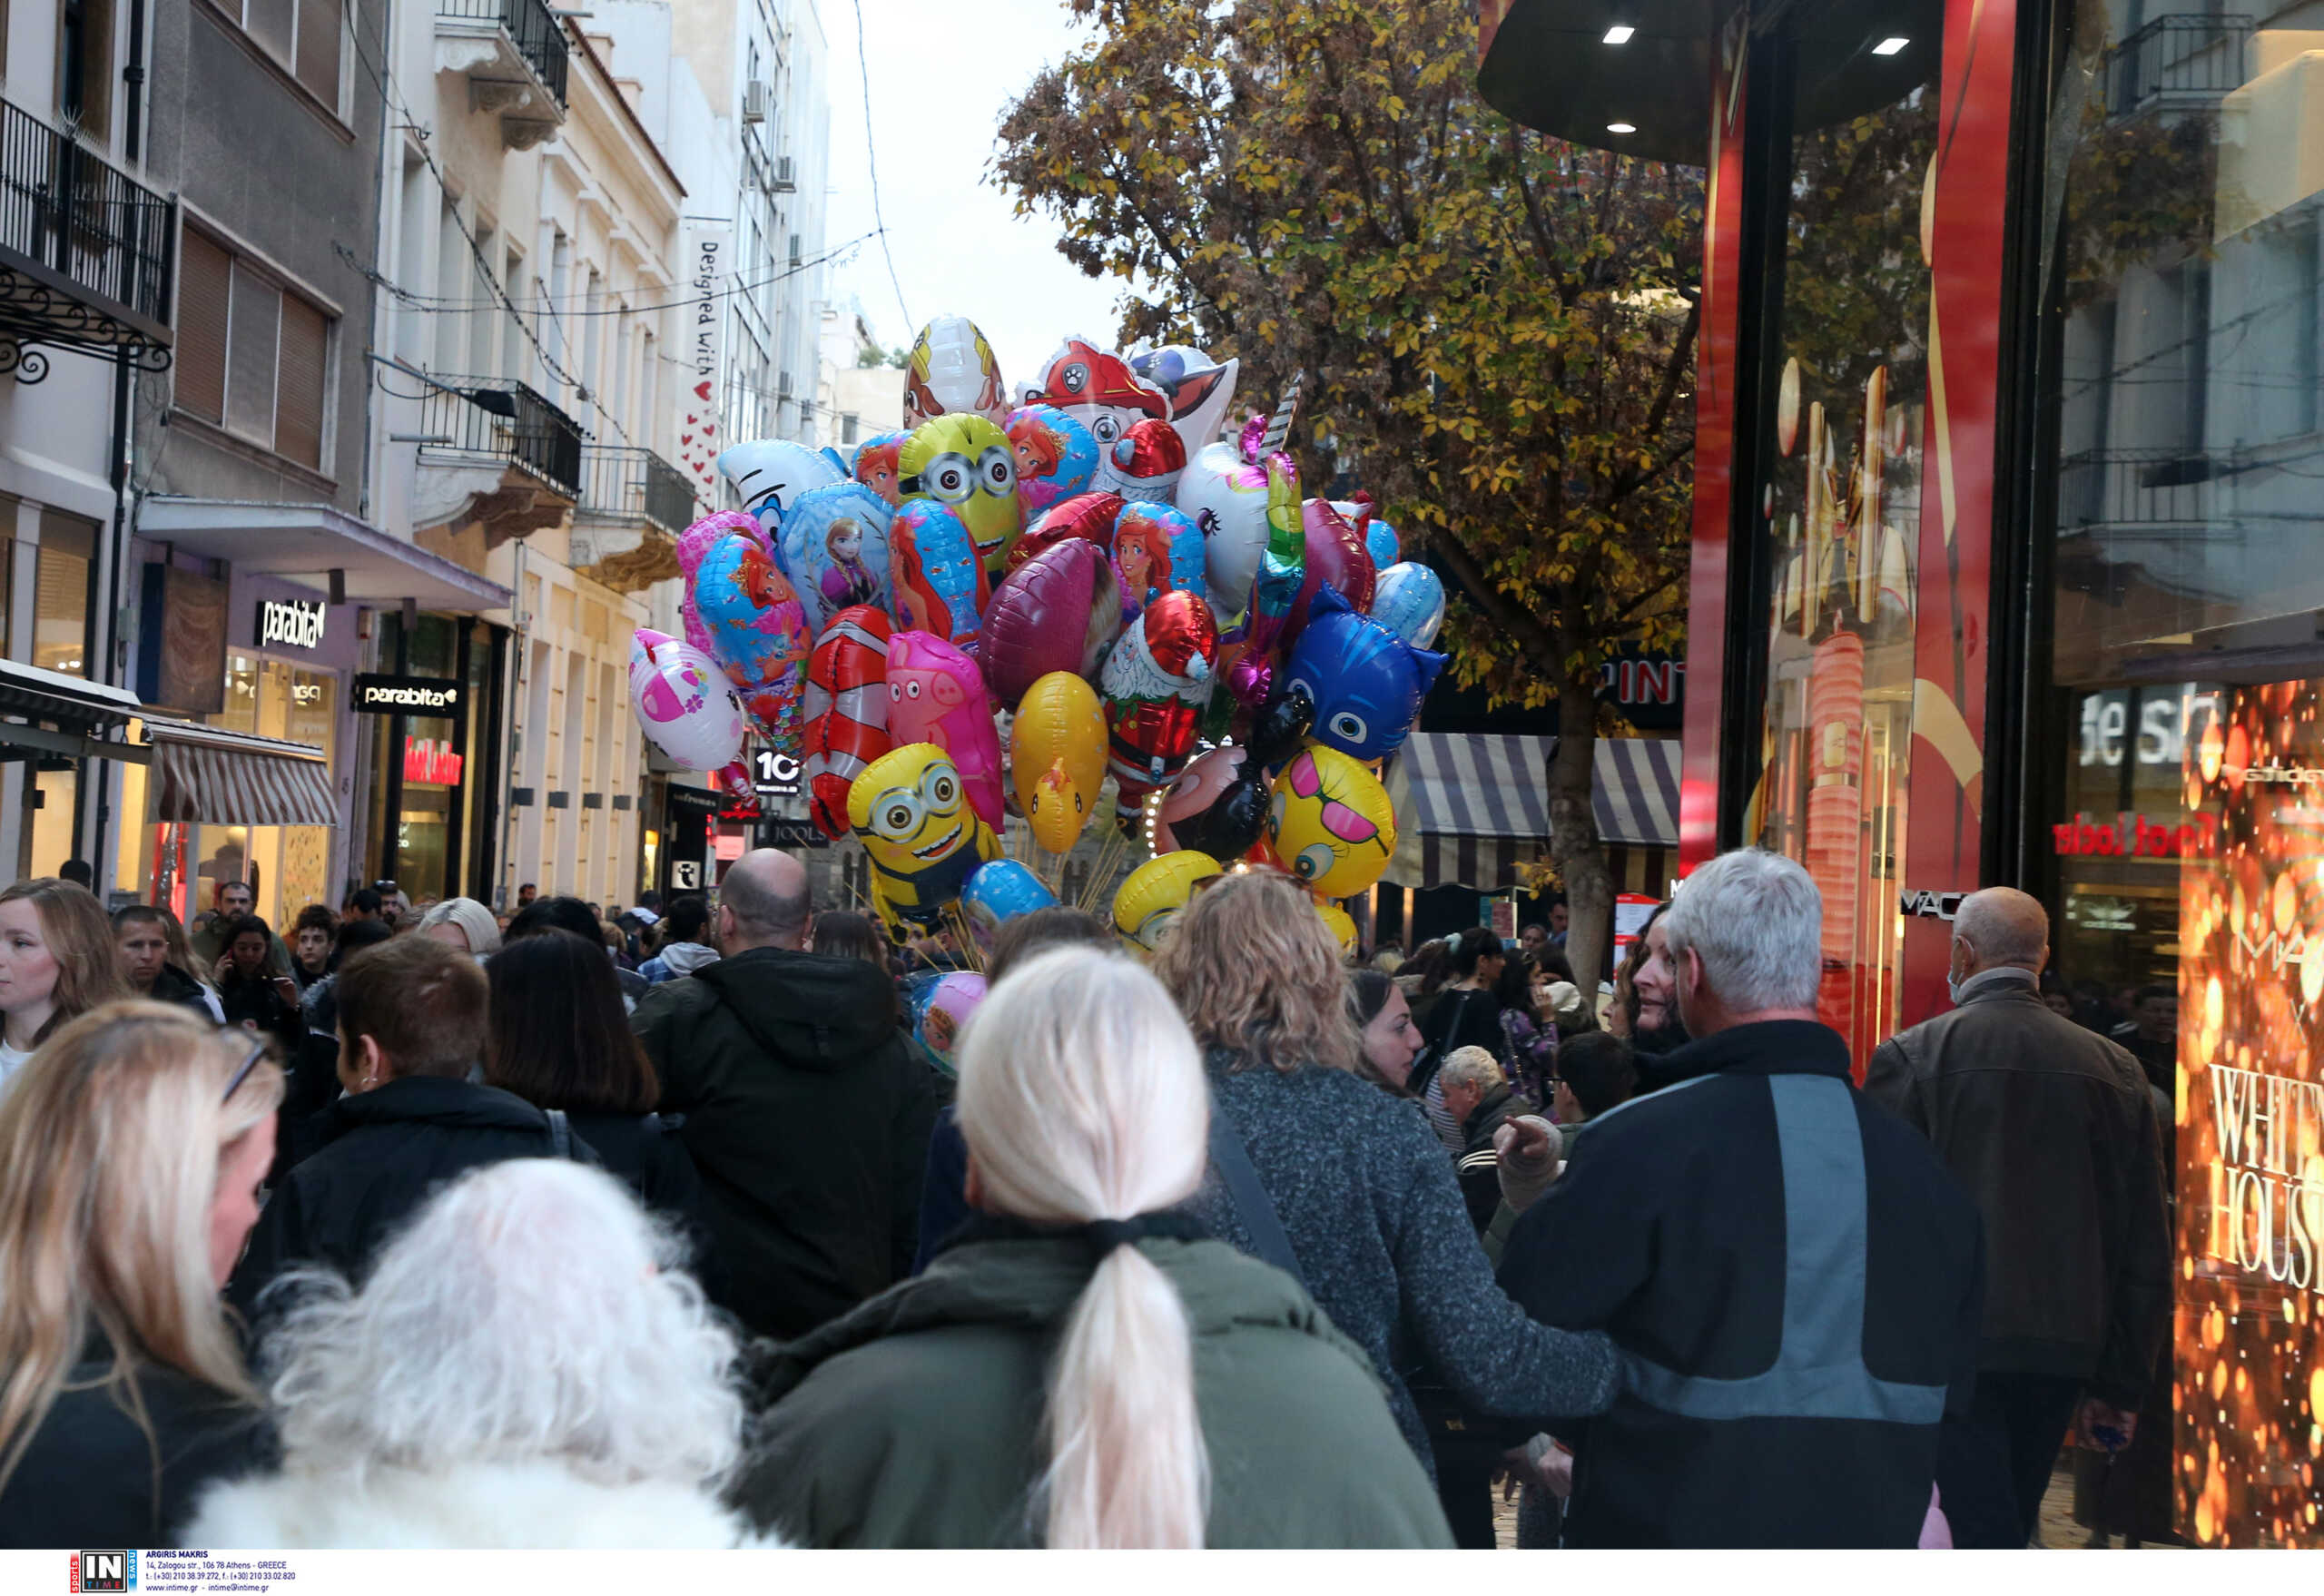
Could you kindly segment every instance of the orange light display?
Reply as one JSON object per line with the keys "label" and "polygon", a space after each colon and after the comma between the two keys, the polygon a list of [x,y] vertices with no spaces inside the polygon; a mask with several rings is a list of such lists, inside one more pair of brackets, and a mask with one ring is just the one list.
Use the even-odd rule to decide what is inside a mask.
{"label": "orange light display", "polygon": [[2179,1084],[2175,1115],[2178,1209],[2174,1479],[2180,1529],[2199,1545],[2324,1547],[2324,684],[2290,683],[2218,690],[2202,735],[2189,738],[2186,808],[2220,818],[2217,850],[2183,859],[2181,876]]}

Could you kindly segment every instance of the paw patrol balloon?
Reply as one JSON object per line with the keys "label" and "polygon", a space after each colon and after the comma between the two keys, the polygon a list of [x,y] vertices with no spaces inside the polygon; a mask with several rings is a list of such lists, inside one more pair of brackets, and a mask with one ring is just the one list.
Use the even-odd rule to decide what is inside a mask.
{"label": "paw patrol balloon", "polygon": [[1268,842],[1289,872],[1313,892],[1328,898],[1344,898],[1365,891],[1386,870],[1394,852],[1396,831],[1392,806],[1380,783],[1360,763],[1331,747],[1310,746],[1294,756],[1275,781]]}
{"label": "paw patrol balloon", "polygon": [[970,806],[957,769],[940,747],[922,744],[900,747],[871,764],[852,783],[847,805],[851,825],[863,843],[872,869],[871,886],[873,904],[885,924],[899,931],[907,923],[931,930],[942,928],[944,909],[954,901],[980,864],[1000,855],[999,839]]}
{"label": "paw patrol balloon", "polygon": [[1112,906],[1116,927],[1145,951],[1157,951],[1173,921],[1189,901],[1198,882],[1223,873],[1220,863],[1210,856],[1191,851],[1179,851],[1154,858],[1129,873],[1118,891]]}
{"label": "paw patrol balloon", "polygon": [[1058,502],[1087,490],[1098,467],[1100,454],[1095,439],[1083,423],[1051,405],[1030,405],[1010,411],[1003,424],[1017,459],[1019,504],[1029,526],[1034,517]]}
{"label": "paw patrol balloon", "polygon": [[1045,365],[1041,379],[1023,395],[1026,404],[1051,404],[1087,427],[1101,452],[1090,486],[1098,491],[1124,492],[1125,479],[1113,459],[1112,449],[1137,420],[1148,419],[1167,422],[1170,419],[1170,401],[1158,387],[1137,376],[1123,359],[1084,336],[1068,337]]}
{"label": "paw patrol balloon", "polygon": [[861,604],[888,608],[891,596],[889,538],[893,511],[874,491],[856,482],[844,482],[812,490],[795,501],[785,516],[780,538],[783,561],[806,607],[810,624],[818,636],[832,614]]}
{"label": "paw patrol balloon", "polygon": [[1016,458],[1007,435],[994,423],[977,414],[947,414],[916,428],[900,451],[901,489],[905,498],[930,498],[951,509],[968,527],[990,575],[998,576],[1005,567],[1005,556],[1023,527],[1018,497]]}
{"label": "paw patrol balloon", "polygon": [[1129,363],[1136,376],[1161,389],[1168,403],[1172,425],[1179,432],[1188,457],[1217,438],[1232,404],[1239,367],[1238,360],[1216,362],[1206,352],[1186,346],[1166,346],[1131,355]]}

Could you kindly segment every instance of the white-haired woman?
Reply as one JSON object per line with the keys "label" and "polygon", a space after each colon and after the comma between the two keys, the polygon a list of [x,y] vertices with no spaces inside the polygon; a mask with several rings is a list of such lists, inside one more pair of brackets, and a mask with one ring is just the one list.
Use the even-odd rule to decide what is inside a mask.
{"label": "white-haired woman", "polygon": [[480,959],[487,959],[498,951],[503,942],[496,918],[487,907],[473,899],[458,897],[433,903],[426,910],[419,922],[419,932]]}
{"label": "white-haired woman", "polygon": [[201,1487],[258,1465],[271,1454],[271,1436],[218,1294],[258,1213],[257,1188],[271,1159],[283,1077],[249,1033],[222,1031],[177,1006],[139,1002],[108,1004],[70,1021],[41,1043],[0,1103],[0,1547],[172,1545]]}
{"label": "white-haired woman", "polygon": [[749,1533],[715,1494],[739,1455],[743,1410],[732,1375],[737,1347],[678,1265],[678,1247],[612,1177],[573,1162],[517,1158],[470,1172],[433,1198],[382,1253],[359,1293],[331,1275],[314,1274],[268,1343],[271,1396],[286,1458],[280,1474],[218,1488],[204,1500],[189,1532],[198,1544],[310,1548],[727,1547],[747,1542]]}
{"label": "white-haired woman", "polygon": [[958,1118],[969,1148],[968,1199],[978,1213],[923,1274],[783,1348],[763,1376],[761,1394],[777,1397],[736,1495],[755,1521],[814,1546],[1128,1548],[1248,1547],[1449,1547],[1450,1534],[1424,1473],[1401,1436],[1363,1351],[1339,1334],[1292,1278],[1210,1239],[1177,1208],[1204,1179],[1209,1100],[1194,1040],[1159,982],[1126,959],[1076,947],[1046,952],[998,985],[969,1025],[960,1057]]}

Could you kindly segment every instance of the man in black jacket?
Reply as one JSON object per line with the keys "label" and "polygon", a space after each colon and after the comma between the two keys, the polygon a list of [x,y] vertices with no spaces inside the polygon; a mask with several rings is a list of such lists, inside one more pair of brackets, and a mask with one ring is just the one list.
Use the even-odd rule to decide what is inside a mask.
{"label": "man in black jacket", "polygon": [[895,990],[885,971],[862,961],[799,951],[812,923],[808,882],[797,860],[770,848],[745,854],[722,880],[717,925],[724,959],[651,988],[632,1017],[662,1085],[661,1112],[684,1116],[682,1136],[703,1180],[707,1218],[728,1278],[722,1300],[752,1332],[788,1338],[805,1333],[911,1273],[923,1162],[939,1098],[931,1071],[912,1056],[898,1026]]}
{"label": "man in black jacket", "polygon": [[1991,888],[1965,899],[1954,922],[1948,978],[1957,1007],[1883,1043],[1868,1067],[1865,1091],[1925,1133],[1982,1210],[1988,1265],[1975,1408],[1967,1424],[1947,1424],[1938,1474],[1957,1546],[2020,1549],[2032,1534],[2063,1436],[2081,1400],[2083,1433],[2127,1446],[2152,1379],[2171,1307],[2171,1255],[2157,1102],[2138,1061],[2119,1046],[2047,1009],[2036,986],[2049,955],[2047,914],[2037,900],[2009,888]]}
{"label": "man in black jacket", "polygon": [[487,1039],[487,985],[476,961],[430,939],[409,935],[366,950],[349,960],[336,976],[340,1077],[344,1092],[322,1115],[320,1148],[280,1181],[264,1207],[227,1289],[228,1299],[249,1317],[268,1284],[293,1266],[321,1263],[358,1280],[382,1240],[436,1187],[468,1169],[510,1158],[555,1156],[556,1140],[543,1111],[512,1094],[470,1081]]}
{"label": "man in black jacket", "polygon": [[1599,1117],[1557,1182],[1519,1221],[1506,1249],[1502,1283],[1534,1317],[1567,1328],[1608,1330],[1624,1364],[1623,1391],[1607,1414],[1578,1426],[1566,1543],[1578,1546],[1914,1546],[1931,1501],[1942,1415],[1966,1410],[1974,1389],[1983,1245],[1977,1211],[1922,1138],[1853,1089],[1846,1041],[1815,1019],[1821,970],[1819,892],[1801,866],[1774,854],[1745,850],[1697,870],[1663,919],[1679,1010],[1693,1042],[1661,1061],[1675,1083]]}

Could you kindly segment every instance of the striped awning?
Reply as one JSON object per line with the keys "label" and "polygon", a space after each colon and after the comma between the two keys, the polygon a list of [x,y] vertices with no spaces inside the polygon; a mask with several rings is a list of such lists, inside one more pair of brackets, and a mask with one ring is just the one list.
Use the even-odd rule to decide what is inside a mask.
{"label": "striped awning", "polygon": [[[1382,880],[1407,887],[1469,886],[1482,892],[1520,886],[1517,867],[1549,853],[1548,770],[1556,738],[1507,734],[1414,733],[1384,779],[1400,823],[1398,853]],[[1599,739],[1594,749],[1593,810],[1602,839],[1612,847],[1665,848],[1676,846],[1679,744],[1676,740]]]}
{"label": "striped awning", "polygon": [[333,825],[338,818],[330,767],[319,750],[311,745],[222,730],[190,722],[149,718],[143,723],[153,754],[156,820],[169,822],[252,825]]}

